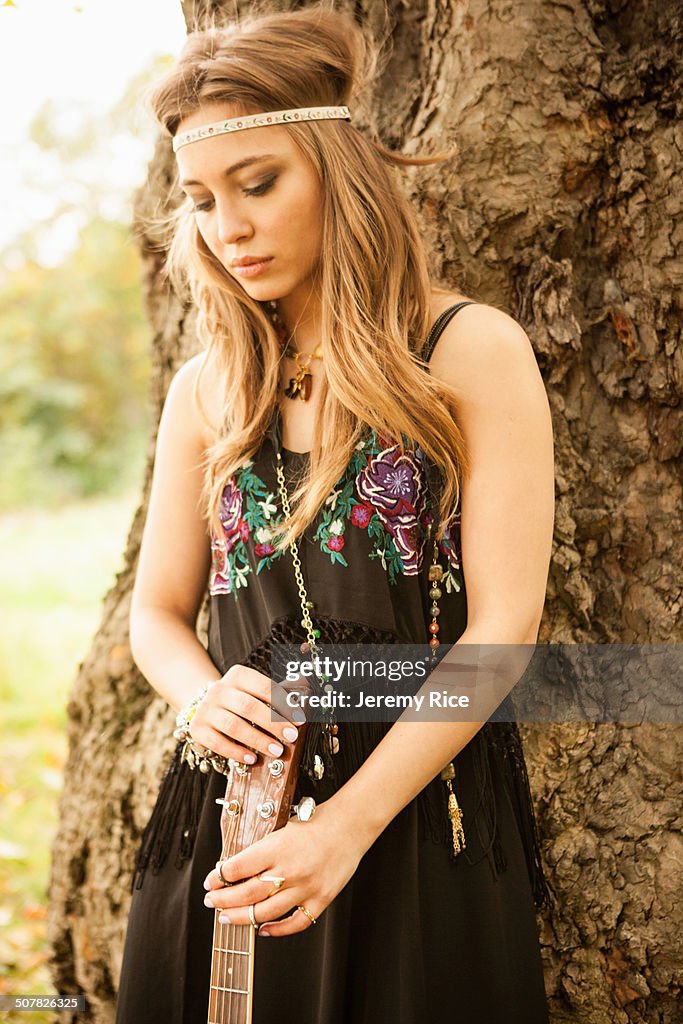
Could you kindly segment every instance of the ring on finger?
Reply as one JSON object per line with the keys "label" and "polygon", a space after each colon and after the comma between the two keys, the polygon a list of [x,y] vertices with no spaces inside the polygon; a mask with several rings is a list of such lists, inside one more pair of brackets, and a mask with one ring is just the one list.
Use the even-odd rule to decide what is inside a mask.
{"label": "ring on finger", "polygon": [[304,913],[314,925],[317,923],[317,918],[313,916],[307,908],[303,905],[298,905],[297,909]]}
{"label": "ring on finger", "polygon": [[285,877],[280,876],[260,875],[259,879],[263,881],[272,883],[274,887],[268,894],[266,898],[268,898],[280,891],[286,881]]}
{"label": "ring on finger", "polygon": [[255,905],[253,903],[249,905],[248,911],[250,920],[252,926],[256,929],[258,929],[259,925],[255,918],[254,909]]}
{"label": "ring on finger", "polygon": [[216,864],[216,868],[223,883],[225,887],[233,885],[233,883],[225,879],[224,874],[223,876],[222,870],[223,862],[219,860]]}

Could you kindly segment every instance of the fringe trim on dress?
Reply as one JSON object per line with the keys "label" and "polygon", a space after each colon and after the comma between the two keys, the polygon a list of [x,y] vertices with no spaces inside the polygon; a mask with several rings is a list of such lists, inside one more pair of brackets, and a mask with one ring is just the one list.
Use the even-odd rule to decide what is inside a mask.
{"label": "fringe trim on dress", "polygon": [[136,858],[132,888],[142,888],[145,872],[151,864],[154,875],[159,872],[168,858],[179,823],[181,830],[176,866],[180,868],[192,856],[202,809],[206,793],[209,775],[196,770],[192,771],[181,759],[184,743],[179,741],[161,783],[154,809],[143,833],[141,845]]}

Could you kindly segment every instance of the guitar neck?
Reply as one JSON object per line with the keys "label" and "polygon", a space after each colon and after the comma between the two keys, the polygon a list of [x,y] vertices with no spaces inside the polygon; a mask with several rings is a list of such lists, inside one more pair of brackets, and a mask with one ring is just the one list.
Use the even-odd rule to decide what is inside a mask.
{"label": "guitar neck", "polygon": [[255,930],[252,926],[224,925],[218,921],[219,910],[215,912],[213,950],[209,1002],[208,1024],[252,1024],[255,938]]}
{"label": "guitar neck", "polygon": [[[225,798],[215,801],[223,806],[221,817],[222,848],[221,861],[249,846],[275,829],[284,827],[289,817],[306,726],[299,731],[299,738],[293,750],[286,751],[281,758],[269,759],[262,758],[252,767],[231,760]],[[253,986],[256,930],[251,926],[220,924],[218,909],[215,913],[209,1001],[208,1024],[251,1024],[253,1012]]]}

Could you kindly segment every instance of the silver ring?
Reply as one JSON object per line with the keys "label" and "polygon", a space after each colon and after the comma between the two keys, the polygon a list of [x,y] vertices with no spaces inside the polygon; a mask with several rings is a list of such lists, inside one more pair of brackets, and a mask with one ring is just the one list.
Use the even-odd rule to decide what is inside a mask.
{"label": "silver ring", "polygon": [[255,918],[254,911],[254,904],[250,904],[248,910],[250,921],[254,928],[258,929],[259,925]]}
{"label": "silver ring", "polygon": [[223,886],[226,887],[231,886],[233,883],[225,879],[224,874],[223,876],[222,869],[223,863],[224,862],[220,861],[216,863],[216,868],[223,883]]}

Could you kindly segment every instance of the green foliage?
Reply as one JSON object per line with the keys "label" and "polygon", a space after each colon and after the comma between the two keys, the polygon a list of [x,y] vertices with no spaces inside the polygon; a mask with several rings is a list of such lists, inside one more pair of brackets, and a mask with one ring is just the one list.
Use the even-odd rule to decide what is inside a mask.
{"label": "green foliage", "polygon": [[149,371],[149,335],[140,301],[140,258],[125,226],[97,217],[82,229],[77,246],[58,267],[46,267],[29,260],[11,274],[0,294],[0,511],[27,502],[44,501],[47,488],[52,500],[83,496],[130,482],[132,474],[139,474],[145,435],[148,429],[147,386]]}
{"label": "green foliage", "polygon": [[[8,513],[0,518],[0,619],[0,704],[3,709],[3,754],[0,765],[0,992],[18,994],[54,992],[48,962],[47,913],[51,847],[58,820],[58,800],[67,750],[66,705],[77,669],[101,620],[101,601],[121,566],[121,553],[140,490],[137,486],[114,497],[90,499],[56,508],[50,500],[37,508]],[[55,1024],[55,1013],[38,1011],[2,1015],[3,1024]],[[48,538],[46,544],[36,542],[38,536]]]}

